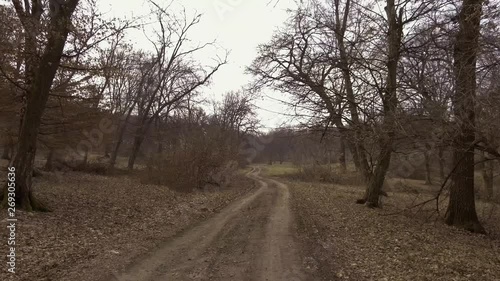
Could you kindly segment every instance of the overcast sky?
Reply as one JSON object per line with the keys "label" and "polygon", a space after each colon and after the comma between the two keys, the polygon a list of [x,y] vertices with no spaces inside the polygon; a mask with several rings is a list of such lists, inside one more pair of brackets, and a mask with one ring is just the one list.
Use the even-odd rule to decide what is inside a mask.
{"label": "overcast sky", "polygon": [[[276,28],[282,25],[287,17],[286,9],[295,7],[294,0],[174,0],[174,7],[185,6],[189,15],[193,15],[197,12],[202,14],[201,22],[191,33],[191,39],[201,42],[208,42],[216,39],[218,44],[231,52],[229,58],[229,63],[221,68],[213,78],[210,88],[203,92],[209,97],[220,98],[224,92],[239,89],[250,81],[252,77],[244,74],[245,67],[251,63],[256,54],[256,45],[268,42]],[[100,9],[112,15],[122,17],[140,16],[149,12],[149,6],[145,0],[128,1],[118,0],[99,0]],[[290,118],[278,113],[286,113],[288,108],[280,103],[264,96],[256,104],[259,108],[258,113],[263,125],[267,127],[273,127],[278,126]],[[149,48],[150,44],[139,34],[130,36],[138,48]],[[269,93],[273,98],[283,99],[285,96],[278,93]],[[156,0],[159,5],[167,5],[170,1]]]}

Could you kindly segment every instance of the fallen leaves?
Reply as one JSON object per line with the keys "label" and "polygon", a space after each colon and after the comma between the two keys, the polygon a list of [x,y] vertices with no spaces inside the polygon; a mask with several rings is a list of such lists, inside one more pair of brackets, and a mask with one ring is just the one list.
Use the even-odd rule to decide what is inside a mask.
{"label": "fallen leaves", "polygon": [[500,212],[482,212],[482,208],[492,208],[482,203],[478,205],[478,214],[488,213],[488,217],[483,217],[483,223],[490,233],[490,236],[476,235],[446,225],[441,221],[429,220],[427,211],[400,214],[392,216],[382,216],[381,214],[399,211],[412,202],[412,198],[406,194],[394,193],[385,201],[384,209],[370,209],[353,203],[363,192],[361,188],[326,184],[314,184],[289,181],[292,205],[301,241],[306,245],[305,252],[319,263],[317,274],[319,280],[341,280],[444,280],[471,281],[500,280],[500,263],[496,250],[500,245]]}
{"label": "fallen leaves", "polygon": [[[79,173],[67,173],[62,182],[57,182],[48,175],[37,181],[35,194],[54,210],[49,213],[30,213],[19,211],[16,214],[19,220],[17,253],[18,259],[17,265],[18,271],[15,276],[4,271],[0,272],[0,280],[32,281],[55,280],[64,280],[95,281],[118,270],[123,270],[125,266],[139,256],[180,231],[213,214],[253,187],[252,182],[245,178],[235,181],[232,188],[218,192],[180,193],[174,192],[164,186],[146,185],[140,184],[138,180],[130,177],[110,177]],[[6,232],[2,226],[1,231],[1,241],[6,241]],[[1,212],[0,221],[6,218],[6,212]]]}

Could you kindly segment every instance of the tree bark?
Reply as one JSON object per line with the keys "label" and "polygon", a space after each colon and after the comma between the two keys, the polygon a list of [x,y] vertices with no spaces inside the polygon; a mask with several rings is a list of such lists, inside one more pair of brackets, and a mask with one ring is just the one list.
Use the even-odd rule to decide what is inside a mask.
{"label": "tree bark", "polygon": [[426,175],[425,184],[428,185],[432,185],[431,170],[431,161],[429,153],[430,152],[424,151],[425,165]]}
{"label": "tree bark", "polygon": [[441,180],[444,180],[445,178],[445,163],[444,154],[444,150],[442,146],[439,146],[438,150],[439,164],[439,172]]}
{"label": "tree bark", "polygon": [[119,151],[120,147],[123,142],[123,139],[127,125],[131,115],[133,109],[135,105],[135,102],[134,104],[127,112],[127,114],[124,121],[119,130],[117,138],[116,143],[112,151],[110,159],[110,163],[109,165],[111,169],[115,166]]}
{"label": "tree bark", "polygon": [[486,199],[490,200],[493,199],[494,193],[493,181],[494,173],[494,162],[491,160],[487,160],[484,150],[481,154],[481,173],[483,180],[484,188],[486,192]]}
{"label": "tree bark", "polygon": [[340,139],[340,146],[339,161],[341,169],[341,171],[346,171],[347,167],[346,164],[346,156],[345,152],[346,152],[345,140],[343,136],[341,136]]}
{"label": "tree bark", "polygon": [[8,142],[4,147],[3,152],[1,158],[1,159],[10,160],[12,156],[14,148],[14,144],[11,137],[9,137],[9,141]]}
{"label": "tree bark", "polygon": [[83,157],[82,164],[84,167],[87,166],[88,162],[89,150],[85,150],[84,159]]}
{"label": "tree bark", "polygon": [[129,170],[132,170],[133,168],[143,142],[147,132],[149,129],[152,123],[154,117],[149,118],[149,120],[146,116],[141,119],[142,121],[139,128],[137,128],[132,149],[131,151],[131,155],[129,156],[128,167]]}
{"label": "tree bark", "polygon": [[123,139],[126,127],[126,124],[123,124],[120,129],[118,135],[114,149],[113,149],[111,154],[109,166],[112,168],[115,166],[116,162],[120,147],[123,142]]}
{"label": "tree bark", "polygon": [[478,39],[480,32],[480,21],[482,10],[482,0],[464,0],[459,17],[459,28],[454,47],[454,56],[455,94],[453,98],[454,113],[459,131],[452,145],[455,170],[451,176],[450,196],[446,219],[447,224],[466,229],[473,232],[486,233],[478,219],[475,206],[474,187],[474,156],[475,134],[475,111],[476,71],[476,63],[478,44]]}
{"label": "tree bark", "polygon": [[[132,170],[134,167],[134,165],[140,150],[140,148],[144,139],[144,136],[140,131],[139,134],[134,137],[134,141],[130,156],[129,155],[128,165],[127,169]],[[138,129],[138,131],[142,130],[140,129]]]}
{"label": "tree bark", "polygon": [[55,151],[52,147],[49,152],[47,156],[46,162],[44,168],[47,171],[52,171],[54,167],[53,166],[53,160]]}
{"label": "tree bark", "polygon": [[392,138],[389,138],[381,147],[381,151],[379,155],[378,164],[375,168],[373,175],[366,190],[365,199],[365,204],[369,207],[373,208],[375,207],[379,207],[379,197],[382,193],[382,189],[385,179],[386,174],[390,164],[390,160],[392,152]]}

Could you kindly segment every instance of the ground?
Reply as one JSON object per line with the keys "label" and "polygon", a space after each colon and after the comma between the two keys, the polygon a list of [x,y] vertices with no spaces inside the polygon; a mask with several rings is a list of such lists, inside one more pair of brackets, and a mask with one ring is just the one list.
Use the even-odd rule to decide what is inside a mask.
{"label": "ground", "polygon": [[258,182],[259,188],[251,194],[232,203],[219,213],[211,218],[168,241],[139,262],[133,265],[124,272],[114,274],[109,280],[131,281],[154,280],[286,280],[292,281],[306,280],[306,275],[302,272],[301,257],[290,229],[292,220],[289,205],[289,195],[288,188],[279,182],[271,181],[264,181],[258,176],[259,168],[251,172],[250,176]]}
{"label": "ground", "polygon": [[[0,273],[0,280],[31,281],[55,280],[82,281],[95,281],[97,276],[105,276],[112,272],[122,270],[141,255],[147,253],[167,239],[196,223],[202,221],[218,212],[234,200],[250,192],[254,187],[253,182],[242,176],[233,182],[233,186],[219,192],[176,193],[163,186],[143,185],[137,179],[130,177],[111,177],[69,172],[60,181],[49,173],[36,180],[36,194],[54,210],[49,213],[31,213],[19,211],[15,214],[18,218],[17,241],[17,272],[15,276],[7,273],[4,269]],[[0,229],[1,241],[7,241],[5,227]],[[6,211],[0,213],[0,222],[6,226]]]}
{"label": "ground", "polygon": [[[124,176],[107,177],[78,173],[69,173],[59,182],[48,175],[38,179],[36,194],[55,209],[50,213],[18,213],[19,222],[18,237],[18,272],[15,277],[4,272],[0,272],[0,280],[81,280],[85,281],[168,280],[437,280],[500,280],[500,209],[497,204],[478,202],[478,212],[489,235],[475,235],[445,225],[435,211],[435,205],[425,205],[422,209],[403,210],[407,206],[426,199],[429,195],[409,192],[400,181],[390,180],[387,187],[390,197],[383,199],[382,209],[369,209],[353,203],[363,192],[362,186],[303,182],[285,177],[294,168],[284,165],[260,165],[246,170],[247,177],[241,176],[228,189],[210,192],[176,193],[163,186],[143,185],[133,178]],[[1,213],[0,218],[5,224],[5,214]],[[2,229],[2,241],[7,233]]]}
{"label": "ground", "polygon": [[383,209],[369,210],[361,205],[353,204],[363,190],[348,190],[344,187],[321,184],[304,184],[288,182],[292,196],[292,205],[297,218],[301,240],[307,244],[305,254],[313,257],[312,264],[319,270],[323,280],[490,280],[500,280],[500,241],[498,225],[492,222],[500,218],[496,209],[496,215],[485,225],[490,232],[490,236],[476,235],[447,226],[440,220],[427,217],[431,213],[423,210],[404,213],[391,214],[400,210],[395,203],[405,200],[390,192],[391,197],[385,200]]}
{"label": "ground", "polygon": [[303,257],[311,268],[315,269],[320,277],[316,280],[480,280],[500,280],[500,205],[479,201],[477,205],[478,214],[489,235],[477,235],[445,225],[441,219],[446,208],[446,198],[440,202],[441,216],[436,211],[435,200],[419,208],[405,209],[429,199],[438,186],[424,186],[423,182],[390,178],[384,188],[389,192],[390,197],[382,199],[382,209],[369,209],[361,205],[352,203],[364,193],[363,186],[304,182],[288,179],[283,171],[293,172],[290,167],[278,168],[267,166],[267,175],[276,175],[289,187],[291,195],[291,204],[298,228],[298,237],[302,244]]}

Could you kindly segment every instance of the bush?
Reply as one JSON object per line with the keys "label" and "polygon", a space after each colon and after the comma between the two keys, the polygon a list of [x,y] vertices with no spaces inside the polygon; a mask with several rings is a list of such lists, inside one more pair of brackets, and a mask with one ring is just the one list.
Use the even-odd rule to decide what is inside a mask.
{"label": "bush", "polygon": [[224,145],[223,137],[216,131],[205,130],[203,131],[196,131],[194,130],[186,134],[181,145],[171,146],[167,152],[153,157],[149,160],[146,170],[142,178],[142,182],[152,184],[165,185],[177,191],[188,192],[195,190],[202,190],[211,187],[220,188],[225,186],[229,181],[238,164],[236,160],[237,156],[233,146],[228,145]]}
{"label": "bush", "polygon": [[151,159],[141,179],[143,183],[161,185],[165,185],[177,191],[188,192],[198,189],[204,189],[210,186],[223,187],[228,183],[235,165],[230,162],[226,163],[217,157],[196,157],[196,155],[191,155],[191,157],[175,157],[166,155],[162,155]]}

